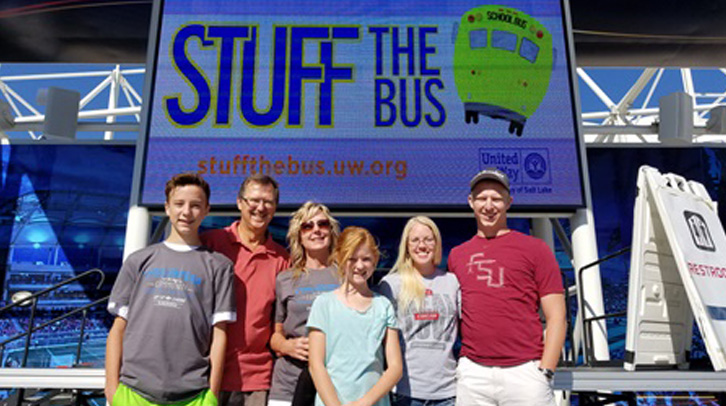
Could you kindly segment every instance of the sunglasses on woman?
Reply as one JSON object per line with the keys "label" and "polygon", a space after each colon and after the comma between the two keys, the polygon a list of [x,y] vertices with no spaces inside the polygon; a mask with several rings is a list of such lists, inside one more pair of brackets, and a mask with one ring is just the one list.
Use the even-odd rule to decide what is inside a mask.
{"label": "sunglasses on woman", "polygon": [[317,224],[318,229],[325,230],[329,229],[331,224],[329,220],[325,219],[327,220],[318,220],[317,222],[311,221],[306,222],[302,223],[300,227],[301,231],[310,231],[314,229]]}

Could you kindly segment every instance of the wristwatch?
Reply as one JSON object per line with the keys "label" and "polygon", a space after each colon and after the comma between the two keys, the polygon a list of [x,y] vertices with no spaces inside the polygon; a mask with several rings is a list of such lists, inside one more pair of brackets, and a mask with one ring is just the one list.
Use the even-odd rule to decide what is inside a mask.
{"label": "wristwatch", "polygon": [[551,380],[553,379],[555,374],[554,370],[548,368],[544,368],[538,367],[539,371],[549,380]]}

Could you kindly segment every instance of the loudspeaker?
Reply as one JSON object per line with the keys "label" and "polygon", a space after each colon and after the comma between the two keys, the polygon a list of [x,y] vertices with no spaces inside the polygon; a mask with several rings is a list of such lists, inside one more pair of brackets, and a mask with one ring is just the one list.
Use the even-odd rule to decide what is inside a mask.
{"label": "loudspeaker", "polygon": [[38,94],[38,100],[45,98],[46,109],[43,130],[45,136],[67,138],[74,139],[76,134],[80,99],[80,92],[54,87],[49,87],[44,94]]}
{"label": "loudspeaker", "polygon": [[706,125],[707,132],[713,134],[726,134],[726,106],[718,106],[710,110],[710,115]]}
{"label": "loudspeaker", "polygon": [[659,115],[660,119],[659,128],[659,139],[661,143],[669,145],[676,145],[691,144],[693,136],[693,98],[688,94],[681,92],[677,92],[664,96],[659,101]]}

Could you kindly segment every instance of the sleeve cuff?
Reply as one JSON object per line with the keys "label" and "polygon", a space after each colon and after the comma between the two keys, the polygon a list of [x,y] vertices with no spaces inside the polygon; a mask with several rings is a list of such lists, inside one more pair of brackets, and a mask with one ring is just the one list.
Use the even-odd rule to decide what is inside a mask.
{"label": "sleeve cuff", "polygon": [[325,331],[322,327],[315,324],[307,324],[306,327],[306,329],[308,332],[312,330],[317,330],[322,332],[325,333]]}
{"label": "sleeve cuff", "polygon": [[215,313],[212,318],[212,325],[216,325],[217,323],[224,322],[234,322],[238,319],[237,318],[236,312],[218,312],[220,313]]}
{"label": "sleeve cuff", "polygon": [[120,305],[114,302],[109,302],[107,309],[110,313],[116,316],[126,319],[128,319],[128,306],[118,306]]}

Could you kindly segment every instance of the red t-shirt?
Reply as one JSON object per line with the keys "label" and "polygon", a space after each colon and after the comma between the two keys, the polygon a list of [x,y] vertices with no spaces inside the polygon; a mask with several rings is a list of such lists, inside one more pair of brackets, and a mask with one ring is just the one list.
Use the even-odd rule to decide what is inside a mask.
{"label": "red t-shirt", "polygon": [[235,290],[237,302],[237,321],[227,326],[227,343],[222,390],[229,391],[251,391],[266,390],[270,388],[273,360],[268,344],[273,331],[273,316],[275,296],[275,282],[277,274],[288,268],[288,253],[284,248],[268,237],[264,245],[259,245],[253,252],[242,243],[237,232],[239,220],[225,228],[208,231],[200,236],[205,246],[230,258],[235,264]]}
{"label": "red t-shirt", "polygon": [[511,231],[503,235],[489,239],[477,236],[451,250],[448,261],[448,269],[456,275],[461,285],[462,305],[462,321],[461,325],[462,343],[462,355],[480,364],[488,366],[511,366],[541,358],[543,347],[543,330],[538,313],[540,298],[552,293],[563,293],[563,286],[558,264],[551,250],[544,241],[515,231]]}

